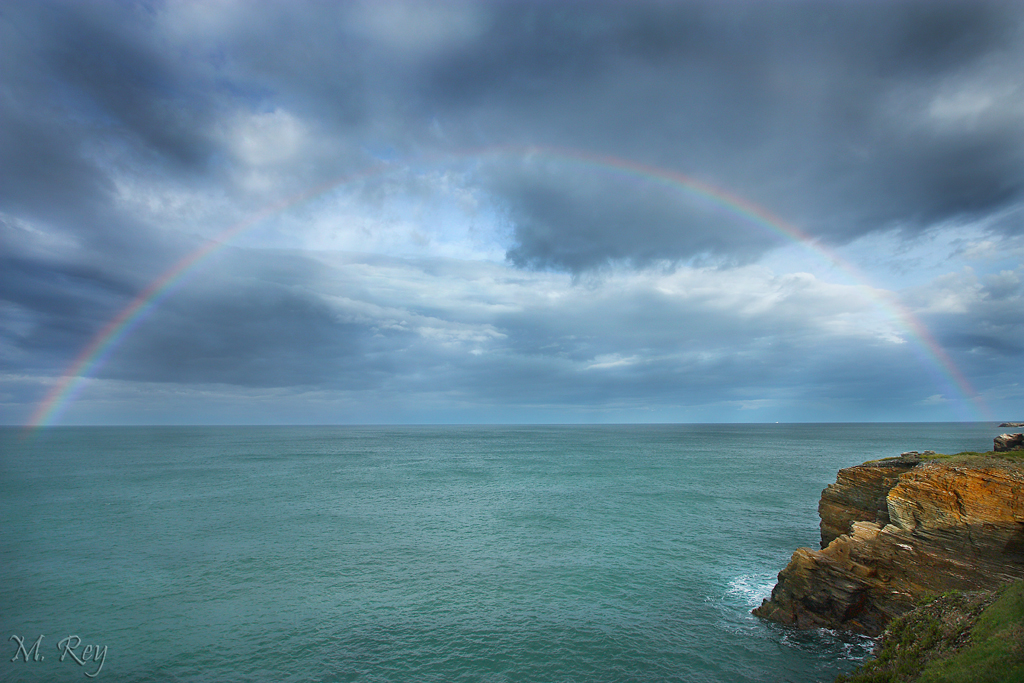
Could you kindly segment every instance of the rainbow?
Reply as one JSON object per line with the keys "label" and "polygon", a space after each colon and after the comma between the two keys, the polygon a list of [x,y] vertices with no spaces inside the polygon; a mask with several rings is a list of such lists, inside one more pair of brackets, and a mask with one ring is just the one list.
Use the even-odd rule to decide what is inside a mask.
{"label": "rainbow", "polygon": [[841,269],[856,283],[863,286],[875,304],[905,329],[909,338],[915,342],[921,359],[927,366],[935,369],[934,378],[946,393],[960,396],[964,404],[974,407],[972,418],[992,421],[992,413],[968,380],[922,322],[911,311],[896,300],[877,294],[869,279],[842,257],[799,229],[764,208],[725,190],[681,173],[616,157],[563,148],[543,148],[542,152],[570,160],[614,169],[633,176],[694,194],[723,210],[800,245]]}
{"label": "rainbow", "polygon": [[[153,281],[95,335],[38,405],[25,426],[26,433],[55,423],[84,387],[86,380],[111,354],[131,331],[201,264],[240,235],[266,219],[348,183],[384,174],[397,168],[395,163],[375,165],[361,172],[334,179],[270,205],[244,220],[229,227],[181,259]],[[803,232],[765,209],[741,197],[682,173],[617,157],[568,148],[544,146],[513,147],[503,146],[445,155],[446,159],[478,159],[492,157],[520,156],[529,158],[537,156],[611,170],[687,193],[727,213],[800,245],[840,268],[869,292],[875,291],[866,278],[850,264]],[[947,393],[960,396],[965,404],[975,406],[976,417],[990,414],[981,398],[924,325],[907,309],[896,301],[872,294],[875,303],[901,324],[920,350],[922,360],[937,371],[936,378]],[[418,162],[436,163],[437,159],[421,157]]]}

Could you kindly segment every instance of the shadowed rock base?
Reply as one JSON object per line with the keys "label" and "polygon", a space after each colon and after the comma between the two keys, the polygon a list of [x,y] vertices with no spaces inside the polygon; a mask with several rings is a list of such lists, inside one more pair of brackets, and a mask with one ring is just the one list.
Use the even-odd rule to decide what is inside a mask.
{"label": "shadowed rock base", "polygon": [[824,490],[819,506],[823,550],[798,549],[782,572],[770,598],[753,611],[755,615],[796,626],[839,628],[877,636],[892,619],[909,611],[922,600],[950,590],[990,589],[1024,576],[1024,470],[1018,462],[991,457],[978,457],[968,462],[956,459],[917,461],[914,457],[875,462],[841,470],[836,483]]}

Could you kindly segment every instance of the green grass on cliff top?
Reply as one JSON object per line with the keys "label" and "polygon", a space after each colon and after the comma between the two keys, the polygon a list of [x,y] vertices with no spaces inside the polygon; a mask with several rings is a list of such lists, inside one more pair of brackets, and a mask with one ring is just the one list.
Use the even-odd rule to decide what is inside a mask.
{"label": "green grass on cliff top", "polygon": [[972,683],[1024,683],[1024,582],[1017,582],[1003,589],[996,601],[983,612],[971,631],[969,644],[950,658],[933,661],[926,667],[918,680],[922,683]]}
{"label": "green grass on cliff top", "polygon": [[1004,466],[1008,464],[1019,466],[1024,464],[1024,451],[1008,451],[1002,452],[990,451],[981,453],[969,451],[951,455],[945,455],[939,454],[921,457],[923,461],[935,460],[950,464],[982,466]]}
{"label": "green grass on cliff top", "polygon": [[[922,462],[941,462],[945,464],[967,466],[1011,467],[1016,468],[1024,467],[1024,450],[998,452],[994,451],[982,452],[976,452],[968,451],[955,454],[934,454],[918,456]],[[868,462],[877,462],[895,460],[899,460],[899,457],[892,457]]]}
{"label": "green grass on cliff top", "polygon": [[849,675],[840,675],[836,683],[1024,683],[1024,580],[1003,587],[995,594],[950,592],[894,621],[882,636],[877,656]]}

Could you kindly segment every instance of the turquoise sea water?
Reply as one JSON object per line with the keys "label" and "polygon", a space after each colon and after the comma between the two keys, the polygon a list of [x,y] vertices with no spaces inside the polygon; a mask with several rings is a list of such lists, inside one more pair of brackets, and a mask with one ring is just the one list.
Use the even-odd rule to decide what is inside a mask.
{"label": "turquoise sea water", "polygon": [[[225,681],[830,681],[869,653],[870,640],[822,631],[801,632],[762,622],[748,614],[769,592],[779,571],[797,546],[818,546],[817,498],[839,468],[909,450],[988,450],[998,430],[993,424],[678,425],[494,427],[52,428],[23,441],[19,429],[0,429],[0,637],[0,681]],[[14,635],[32,652],[25,662]]]}

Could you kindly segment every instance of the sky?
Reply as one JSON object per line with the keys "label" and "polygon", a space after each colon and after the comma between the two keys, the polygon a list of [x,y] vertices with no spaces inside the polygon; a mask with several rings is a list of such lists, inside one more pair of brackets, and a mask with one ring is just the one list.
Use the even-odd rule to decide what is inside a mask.
{"label": "sky", "polygon": [[1024,419],[1024,3],[987,1],[430,2],[4,1],[0,13],[0,423],[14,425],[961,421]]}

